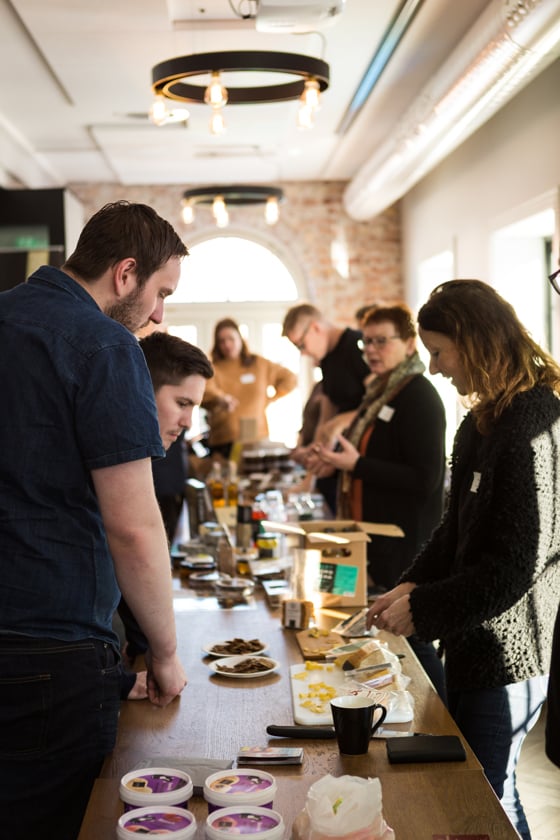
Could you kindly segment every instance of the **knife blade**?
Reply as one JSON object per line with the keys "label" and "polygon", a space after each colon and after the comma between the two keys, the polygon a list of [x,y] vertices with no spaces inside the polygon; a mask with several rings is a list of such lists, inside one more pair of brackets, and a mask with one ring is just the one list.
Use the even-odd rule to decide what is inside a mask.
{"label": "knife blade", "polygon": [[[269,725],[266,729],[267,734],[280,737],[297,738],[322,739],[333,739],[336,737],[334,727],[330,726],[325,727],[296,725]],[[371,737],[380,739],[392,737],[410,737],[422,734],[417,732],[393,730],[383,727],[379,727]]]}

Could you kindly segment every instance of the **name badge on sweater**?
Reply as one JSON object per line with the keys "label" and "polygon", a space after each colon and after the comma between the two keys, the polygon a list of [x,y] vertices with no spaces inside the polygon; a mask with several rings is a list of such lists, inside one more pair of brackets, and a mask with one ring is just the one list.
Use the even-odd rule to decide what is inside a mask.
{"label": "name badge on sweater", "polygon": [[473,474],[472,484],[471,485],[470,492],[475,493],[477,493],[480,484],[481,478],[481,474],[482,473],[474,471]]}
{"label": "name badge on sweater", "polygon": [[254,382],[255,382],[255,375],[252,373],[246,373],[241,375],[240,380],[241,384],[250,384]]}
{"label": "name badge on sweater", "polygon": [[385,404],[380,410],[378,414],[378,418],[386,422],[390,422],[394,414],[395,409]]}

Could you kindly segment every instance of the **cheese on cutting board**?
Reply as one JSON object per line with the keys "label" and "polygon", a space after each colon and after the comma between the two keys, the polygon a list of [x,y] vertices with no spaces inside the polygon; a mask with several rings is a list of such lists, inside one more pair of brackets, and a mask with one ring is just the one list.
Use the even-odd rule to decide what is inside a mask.
{"label": "cheese on cutting board", "polygon": [[[308,661],[304,663],[290,666],[290,676],[294,721],[297,724],[308,726],[332,725],[333,719],[329,701],[334,697],[350,693],[352,689],[360,689],[357,684],[349,680],[344,671],[333,663],[325,663],[313,661]],[[376,701],[386,706],[388,710],[386,723],[408,722],[413,719],[412,706],[407,702],[402,702],[409,692],[390,688],[368,689],[364,686],[363,691],[373,695]]]}

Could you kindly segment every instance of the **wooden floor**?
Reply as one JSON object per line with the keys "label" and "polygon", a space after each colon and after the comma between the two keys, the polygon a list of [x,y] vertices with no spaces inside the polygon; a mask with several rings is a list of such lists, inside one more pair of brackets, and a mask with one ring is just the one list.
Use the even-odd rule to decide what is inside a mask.
{"label": "wooden floor", "polygon": [[558,840],[560,836],[560,769],[550,762],[544,753],[544,727],[546,711],[544,709],[538,723],[527,737],[523,746],[518,767],[518,787],[531,832],[533,840]]}

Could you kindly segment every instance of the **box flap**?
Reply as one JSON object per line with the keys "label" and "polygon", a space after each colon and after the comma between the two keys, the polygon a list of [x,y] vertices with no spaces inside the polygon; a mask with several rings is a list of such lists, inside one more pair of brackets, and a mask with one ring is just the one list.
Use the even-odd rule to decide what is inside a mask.
{"label": "box flap", "polygon": [[357,524],[368,534],[378,535],[390,537],[404,537],[405,535],[403,530],[397,525],[386,523],[380,523],[358,522]]}

